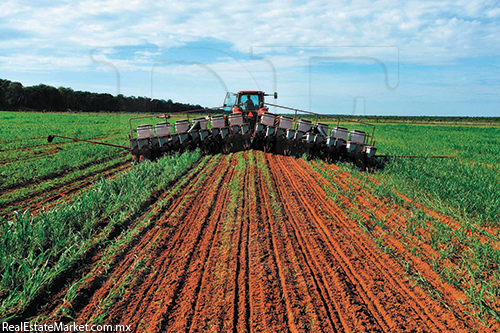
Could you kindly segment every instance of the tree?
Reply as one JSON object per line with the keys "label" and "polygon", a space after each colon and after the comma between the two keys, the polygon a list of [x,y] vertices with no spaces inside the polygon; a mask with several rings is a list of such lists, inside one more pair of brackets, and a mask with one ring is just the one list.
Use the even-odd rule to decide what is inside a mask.
{"label": "tree", "polygon": [[79,91],[75,91],[70,88],[61,87],[57,88],[43,84],[27,87],[23,87],[21,83],[0,79],[0,109],[18,110],[27,108],[33,110],[67,111],[68,109],[86,111],[106,111],[153,112],[160,112],[164,113],[202,108],[198,105],[176,103],[169,99],[166,101],[162,99],[152,99],[148,97],[136,97],[134,96],[126,97],[121,94],[116,96],[106,93],[95,93]]}
{"label": "tree", "polygon": [[22,104],[24,99],[24,95],[23,88],[22,84],[18,82],[11,82],[7,88],[6,90],[5,97],[6,104],[9,109],[12,110],[18,109]]}

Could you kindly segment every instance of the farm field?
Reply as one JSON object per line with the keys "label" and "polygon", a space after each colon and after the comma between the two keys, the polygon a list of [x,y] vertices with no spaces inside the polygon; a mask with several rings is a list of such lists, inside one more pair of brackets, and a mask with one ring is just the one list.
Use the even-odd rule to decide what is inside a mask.
{"label": "farm field", "polygon": [[[20,129],[30,120],[34,131],[25,139],[13,129],[0,134],[6,165],[2,164],[1,215],[0,317],[13,322],[27,319],[41,323],[64,322],[131,325],[135,331],[331,331],[352,332],[375,331],[490,331],[500,329],[500,191],[499,160],[500,128],[494,126],[386,124],[377,125],[376,137],[379,154],[454,155],[458,160],[394,159],[383,169],[373,174],[361,173],[348,164],[333,165],[253,151],[203,157],[197,150],[135,165],[120,150],[77,143],[60,140],[51,146],[45,142],[47,134],[76,135],[125,145],[128,123],[118,116],[62,115],[30,114],[1,113]],[[29,178],[24,172],[35,169]],[[61,151],[47,153],[58,146]]]}
{"label": "farm field", "polygon": [[53,144],[48,144],[47,139],[48,135],[57,133],[66,136],[78,136],[82,138],[92,138],[118,144],[127,144],[126,135],[121,134],[126,123],[126,118],[69,114],[52,114],[9,112],[0,112],[0,119],[2,126],[0,133],[0,148],[1,152],[0,163],[0,210],[2,215],[16,211],[27,210],[36,211],[39,205],[49,203],[76,192],[101,176],[109,176],[121,170],[127,169],[130,164],[130,158],[122,152],[107,146],[97,146],[61,140]]}

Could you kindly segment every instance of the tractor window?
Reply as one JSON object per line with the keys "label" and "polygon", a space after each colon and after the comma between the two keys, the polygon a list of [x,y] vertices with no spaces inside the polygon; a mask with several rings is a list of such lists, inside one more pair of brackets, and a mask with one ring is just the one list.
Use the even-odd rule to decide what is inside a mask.
{"label": "tractor window", "polygon": [[228,92],[225,99],[224,104],[225,105],[224,109],[226,112],[230,112],[232,109],[234,104],[236,104],[236,102],[237,94]]}
{"label": "tractor window", "polygon": [[242,96],[241,97],[241,103],[245,103],[241,106],[243,108],[242,109],[250,111],[251,110],[258,110],[259,106],[259,100],[258,95],[244,95]]}

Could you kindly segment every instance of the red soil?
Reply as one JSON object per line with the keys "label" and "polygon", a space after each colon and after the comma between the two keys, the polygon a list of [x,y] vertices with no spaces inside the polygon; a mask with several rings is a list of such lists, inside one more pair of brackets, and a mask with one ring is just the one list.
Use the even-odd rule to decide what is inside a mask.
{"label": "red soil", "polygon": [[[103,263],[98,254],[78,290],[79,298],[65,300],[66,290],[50,300],[39,313],[49,320],[63,319],[61,309],[67,309],[79,324],[102,321],[106,324],[132,325],[134,332],[228,332],[318,332],[461,332],[478,330],[473,320],[464,314],[464,308],[456,302],[456,298],[463,296],[457,289],[442,282],[425,261],[415,256],[411,257],[414,265],[429,281],[445,298],[438,301],[408,279],[405,269],[391,256],[380,251],[374,242],[346,212],[328,197],[318,181],[330,186],[302,160],[256,152],[244,152],[245,165],[239,164],[238,155],[229,155],[214,164],[209,164],[186,182],[181,195],[172,196],[170,205],[150,216],[147,212],[137,220],[154,219],[151,227],[142,229],[136,238]],[[396,251],[407,252],[395,235],[390,241]],[[394,219],[388,223],[399,223]]]}
{"label": "red soil", "polygon": [[[377,219],[385,219],[385,231],[376,225],[369,225],[372,238],[381,236],[395,256],[410,264],[411,268],[420,276],[425,278],[430,287],[439,294],[443,301],[453,310],[463,314],[472,311],[465,308],[463,304],[467,299],[465,293],[450,284],[443,282],[438,273],[433,269],[432,264],[436,258],[440,258],[440,253],[436,250],[443,250],[453,246],[457,253],[468,252],[468,246],[474,243],[473,239],[490,244],[494,249],[499,247],[498,241],[494,240],[478,232],[468,231],[466,236],[471,238],[470,244],[463,244],[457,238],[456,230],[463,228],[459,222],[437,212],[431,210],[418,203],[412,201],[398,193],[404,200],[418,209],[423,211],[442,223],[449,226],[453,231],[448,241],[437,245],[436,249],[431,246],[431,235],[435,233],[435,228],[430,221],[425,221],[426,227],[416,229],[414,233],[418,237],[406,237],[400,232],[401,228],[412,223],[407,218],[410,214],[409,208],[396,205],[390,201],[378,199],[368,192],[357,179],[353,178],[346,172],[339,170],[335,165],[325,165],[321,166],[317,163],[312,163],[324,170],[331,171],[330,175],[335,179],[335,184],[345,189],[349,187],[355,190],[357,194],[355,199],[359,204],[359,208],[346,198],[339,195],[344,210],[354,210],[368,219],[372,218],[362,210],[373,212]],[[463,258],[457,255],[440,260],[440,266],[453,268],[454,276],[463,278],[462,289],[468,289],[470,278],[463,267]],[[319,183],[333,192],[337,191],[332,184],[327,181],[317,172],[309,170],[311,176]],[[500,329],[499,323],[492,319],[489,324],[491,328]],[[305,168],[309,167],[305,161],[299,159],[298,163]],[[492,279],[490,273],[484,272],[484,280]],[[409,248],[418,249],[417,253],[409,252]],[[494,308],[496,304],[487,304]],[[464,253],[464,259],[468,254]]]}

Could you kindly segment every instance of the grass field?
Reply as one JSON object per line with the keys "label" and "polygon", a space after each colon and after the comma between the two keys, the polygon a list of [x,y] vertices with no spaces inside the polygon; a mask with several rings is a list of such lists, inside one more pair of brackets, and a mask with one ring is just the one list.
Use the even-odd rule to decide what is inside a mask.
{"label": "grass field", "polygon": [[[127,145],[128,115],[118,116],[0,112],[1,127],[0,206],[1,220],[0,267],[0,319],[35,319],[41,323],[51,319],[80,320],[102,323],[117,317],[141,326],[139,318],[152,311],[149,319],[164,329],[207,329],[209,324],[224,330],[224,322],[237,329],[259,330],[258,313],[270,327],[303,330],[327,329],[399,329],[405,313],[416,312],[415,323],[431,329],[452,329],[448,317],[458,322],[456,330],[497,329],[500,324],[500,207],[500,127],[492,125],[379,123],[375,133],[377,154],[450,155],[457,159],[391,159],[387,167],[372,174],[359,172],[349,164],[331,165],[316,160],[310,161],[250,152],[202,157],[198,151],[165,157],[154,163],[131,164],[127,154],[118,149],[56,139],[51,145],[45,139],[50,134],[80,137]],[[175,293],[162,295],[169,304],[164,310],[154,306],[159,299],[145,287],[161,290],[171,288]],[[128,318],[123,309],[135,306],[142,296],[146,305]],[[357,323],[348,300],[362,305]],[[219,312],[218,322],[203,323],[203,317]],[[428,317],[423,314],[428,307],[441,310]],[[228,286],[220,298],[214,290],[223,285]],[[395,296],[412,299],[413,305],[402,303]],[[350,129],[365,129],[352,123],[344,123]],[[206,277],[194,267],[206,267]],[[337,299],[335,295],[347,293],[349,298]],[[352,287],[355,283],[364,286],[362,291]],[[151,118],[140,123],[157,123]],[[401,307],[388,307],[396,301]],[[171,318],[189,318],[178,322]],[[267,296],[269,304],[260,302]]]}
{"label": "grass field", "polygon": [[[419,159],[393,158],[384,170],[376,173],[387,187],[398,191],[417,201],[428,204],[438,210],[459,219],[467,219],[479,225],[500,226],[500,156],[499,152],[500,142],[500,126],[435,124],[383,123],[376,125],[375,138],[378,155],[452,156],[457,159]],[[345,122],[340,124],[350,129],[360,129],[371,134],[371,127],[354,123]],[[325,117],[322,122],[337,125]]]}

